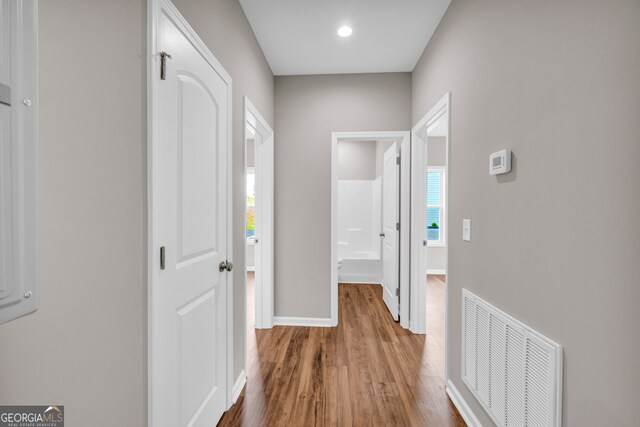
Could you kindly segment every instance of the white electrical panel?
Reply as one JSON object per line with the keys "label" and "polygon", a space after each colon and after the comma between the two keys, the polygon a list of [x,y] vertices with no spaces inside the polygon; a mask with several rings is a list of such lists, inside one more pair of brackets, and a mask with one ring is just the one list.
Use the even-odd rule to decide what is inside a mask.
{"label": "white electrical panel", "polygon": [[0,236],[0,324],[37,310],[39,297],[36,276],[36,203],[37,161],[37,100],[36,96],[37,70],[37,0],[0,0]]}
{"label": "white electrical panel", "polygon": [[495,175],[507,173],[511,170],[511,151],[506,149],[499,151],[495,152],[490,155],[489,170],[490,175]]}

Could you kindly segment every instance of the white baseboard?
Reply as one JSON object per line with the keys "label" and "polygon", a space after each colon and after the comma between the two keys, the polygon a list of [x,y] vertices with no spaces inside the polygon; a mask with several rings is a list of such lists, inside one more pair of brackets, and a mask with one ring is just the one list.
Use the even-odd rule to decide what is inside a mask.
{"label": "white baseboard", "polygon": [[352,274],[340,274],[339,272],[338,281],[340,283],[345,283],[368,284],[372,284],[379,283],[382,279],[378,276],[374,275]]}
{"label": "white baseboard", "polygon": [[427,269],[427,274],[430,275],[446,275],[446,270],[444,269]]}
{"label": "white baseboard", "polygon": [[246,271],[250,272],[251,271],[255,271],[255,266],[247,266],[246,269]]}
{"label": "white baseboard", "polygon": [[235,404],[243,389],[247,381],[247,377],[245,372],[246,371],[242,370],[237,379],[233,387],[233,403]]}
{"label": "white baseboard", "polygon": [[333,327],[332,320],[329,318],[316,318],[294,317],[290,317],[274,316],[274,325],[287,326],[293,326],[316,327]]}
{"label": "white baseboard", "polygon": [[354,281],[342,282],[338,281],[340,285],[359,284],[382,285],[382,283],[378,281]]}
{"label": "white baseboard", "polygon": [[482,425],[468,405],[459,392],[451,380],[448,380],[446,386],[446,391],[452,401],[465,422],[469,427],[482,427]]}

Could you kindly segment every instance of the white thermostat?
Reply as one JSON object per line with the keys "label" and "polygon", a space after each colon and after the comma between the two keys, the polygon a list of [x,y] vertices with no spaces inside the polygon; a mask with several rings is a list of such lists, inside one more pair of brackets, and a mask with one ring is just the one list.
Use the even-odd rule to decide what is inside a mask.
{"label": "white thermostat", "polygon": [[492,153],[490,156],[490,160],[489,171],[490,175],[495,175],[507,173],[511,170],[511,150],[505,149]]}

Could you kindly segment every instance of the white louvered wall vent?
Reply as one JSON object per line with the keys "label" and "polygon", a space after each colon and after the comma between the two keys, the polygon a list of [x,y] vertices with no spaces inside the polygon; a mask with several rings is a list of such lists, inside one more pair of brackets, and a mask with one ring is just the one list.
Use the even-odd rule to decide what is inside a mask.
{"label": "white louvered wall vent", "polygon": [[464,381],[498,426],[511,427],[547,426],[558,427],[562,426],[562,347],[463,288],[463,310],[462,375]]}

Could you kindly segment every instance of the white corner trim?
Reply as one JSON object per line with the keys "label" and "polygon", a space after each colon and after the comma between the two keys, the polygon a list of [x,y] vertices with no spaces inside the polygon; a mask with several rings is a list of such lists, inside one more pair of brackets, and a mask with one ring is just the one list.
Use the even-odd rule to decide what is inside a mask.
{"label": "white corner trim", "polygon": [[235,404],[247,382],[247,378],[246,374],[244,370],[242,370],[239,375],[234,384],[233,389],[233,403]]}
{"label": "white corner trim", "polygon": [[446,275],[446,269],[427,269],[427,274],[430,275]]}
{"label": "white corner trim", "polygon": [[331,327],[336,326],[331,318],[317,318],[295,317],[290,317],[274,316],[274,325],[285,326],[292,326],[315,327]]}
{"label": "white corner trim", "polygon": [[468,405],[459,392],[451,380],[448,380],[446,386],[446,392],[464,420],[466,424],[470,427],[482,427],[482,425]]}

